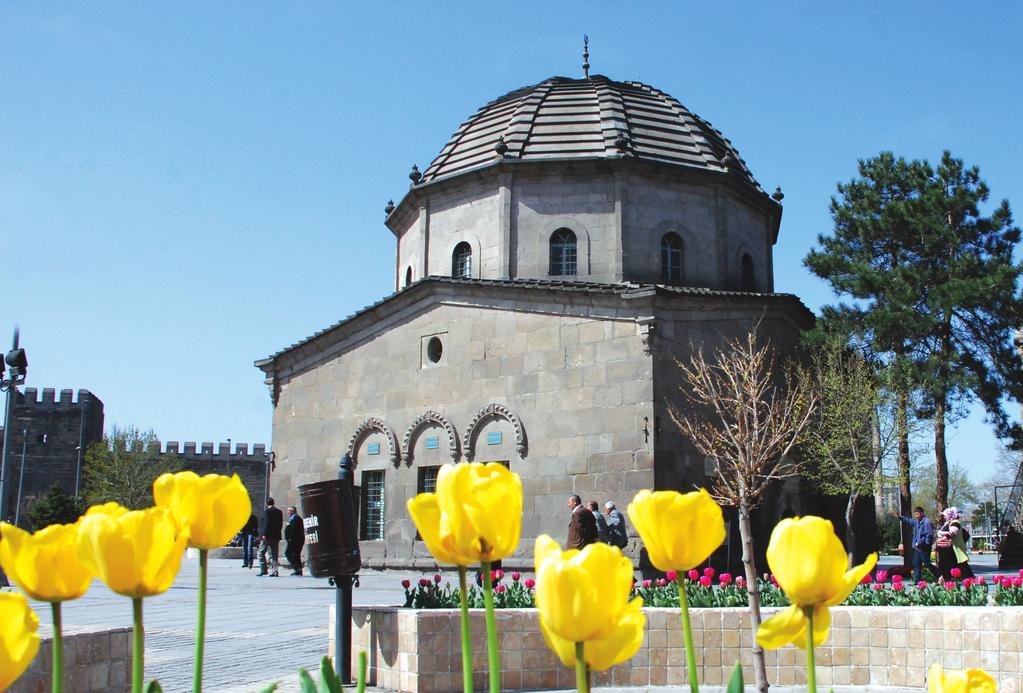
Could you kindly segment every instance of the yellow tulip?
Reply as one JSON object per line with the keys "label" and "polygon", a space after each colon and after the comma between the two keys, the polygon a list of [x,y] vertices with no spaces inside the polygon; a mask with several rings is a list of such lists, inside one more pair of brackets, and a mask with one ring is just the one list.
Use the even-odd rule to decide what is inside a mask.
{"label": "yellow tulip", "polygon": [[7,575],[31,598],[39,601],[58,602],[79,598],[86,592],[94,575],[79,559],[77,553],[78,524],[52,525],[32,534],[8,523],[0,523],[0,564]]}
{"label": "yellow tulip", "polygon": [[86,510],[85,517],[96,515],[108,515],[118,517],[127,513],[129,509],[113,501],[106,503],[92,506]]}
{"label": "yellow tulip", "polygon": [[15,592],[1,592],[0,597],[0,623],[4,624],[0,631],[0,691],[5,690],[26,670],[34,658],[40,646],[40,638],[38,634],[38,618],[29,606],[26,596]]}
{"label": "yellow tulip", "polygon": [[[642,610],[642,598],[637,598],[627,604],[619,616],[612,630],[603,638],[584,642],[583,660],[594,670],[602,671],[631,658],[638,650],[642,643],[645,624],[645,616]],[[576,663],[575,643],[552,634],[541,617],[540,626],[543,637],[550,648],[567,667],[574,667]]]}
{"label": "yellow tulip", "polygon": [[466,566],[476,562],[473,557],[462,555],[454,543],[454,538],[450,531],[449,526],[441,511],[437,495],[433,493],[421,493],[407,502],[408,510],[421,538],[432,555],[439,563]]}
{"label": "yellow tulip", "polygon": [[602,543],[591,544],[582,550],[561,551],[556,541],[547,535],[541,535],[535,542],[536,603],[541,623],[552,649],[565,661],[555,638],[572,643],[602,641],[590,650],[594,657],[593,666],[610,664],[632,657],[642,640],[642,627],[634,629],[636,616],[631,612],[643,606],[641,597],[629,602],[633,569],[631,561],[616,548]]}
{"label": "yellow tulip", "polygon": [[996,693],[996,680],[986,672],[980,669],[970,669],[962,671],[953,671],[943,672],[941,663],[933,663],[930,669],[928,679],[928,693]]}
{"label": "yellow tulip", "polygon": [[437,475],[436,494],[421,494],[407,502],[409,512],[428,548],[439,562],[461,565],[502,559],[512,554],[518,546],[521,528],[522,508],[522,489],[520,477],[498,463],[461,463],[443,465]]}
{"label": "yellow tulip", "polygon": [[818,646],[826,640],[831,621],[829,607],[842,603],[877,562],[877,554],[871,554],[863,564],[847,570],[848,562],[845,550],[835,533],[831,522],[819,517],[808,516],[802,518],[784,519],[773,530],[767,551],[767,560],[774,575],[792,605],[763,623],[758,630],[757,639],[764,648],[773,649],[792,643],[801,648],[805,647],[806,628],[808,624],[804,609],[813,607],[814,645]]}
{"label": "yellow tulip", "polygon": [[109,513],[96,512],[85,516],[80,525],[78,540],[78,556],[114,592],[128,597],[139,598],[160,594],[170,587],[180,568],[181,559],[187,544],[188,532],[179,528],[173,514],[168,509],[152,507],[144,510],[119,512],[113,507]]}
{"label": "yellow tulip", "polygon": [[200,476],[188,470],[174,474],[165,473],[155,481],[153,489],[156,506],[170,509],[178,521],[180,527],[189,531],[188,546],[201,549],[212,549],[221,547],[228,543],[244,525],[251,515],[251,503],[248,492],[237,475],[231,477],[215,474]]}
{"label": "yellow tulip", "polygon": [[725,541],[725,527],[721,508],[704,489],[684,494],[673,491],[656,491],[642,490],[638,492],[627,509],[628,515],[641,537],[652,564],[661,571],[686,571],[702,563]]}

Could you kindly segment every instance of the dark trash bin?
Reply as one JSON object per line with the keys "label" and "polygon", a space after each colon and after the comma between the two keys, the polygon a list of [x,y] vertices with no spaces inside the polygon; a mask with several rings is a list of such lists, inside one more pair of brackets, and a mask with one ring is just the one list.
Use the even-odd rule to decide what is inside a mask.
{"label": "dark trash bin", "polygon": [[[362,565],[357,538],[356,515],[353,503],[344,508],[345,482],[335,479],[299,486],[299,491],[305,530],[305,544],[307,548],[307,564],[313,576],[321,578],[356,574]],[[347,486],[349,497],[351,497],[351,486]]]}

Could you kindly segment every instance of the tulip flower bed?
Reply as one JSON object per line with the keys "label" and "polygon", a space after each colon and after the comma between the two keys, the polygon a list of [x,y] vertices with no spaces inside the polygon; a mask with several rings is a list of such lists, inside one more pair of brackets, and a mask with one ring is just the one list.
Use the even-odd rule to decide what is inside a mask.
{"label": "tulip flower bed", "polygon": [[[864,580],[843,602],[842,606],[972,606],[987,606],[992,600],[987,579],[983,576],[973,579],[911,583],[897,574],[889,576],[885,570],[879,570],[873,575],[867,575]],[[708,567],[702,571],[690,570],[684,582],[690,608],[748,607],[748,590],[743,577],[715,571]],[[431,577],[401,580],[405,591],[404,607],[419,609],[450,609],[459,607],[459,589],[436,573]],[[516,572],[508,573],[499,570],[492,573],[495,608],[535,608],[535,581]],[[641,597],[646,607],[676,607],[679,602],[679,583],[672,571],[664,578],[639,580],[634,583],[630,598]],[[1023,606],[1023,576],[1015,578],[996,576],[994,580],[993,604],[1003,606]],[[772,576],[767,575],[758,582],[762,607],[790,606],[789,601]],[[483,589],[471,585],[467,591],[468,608],[484,608]]]}

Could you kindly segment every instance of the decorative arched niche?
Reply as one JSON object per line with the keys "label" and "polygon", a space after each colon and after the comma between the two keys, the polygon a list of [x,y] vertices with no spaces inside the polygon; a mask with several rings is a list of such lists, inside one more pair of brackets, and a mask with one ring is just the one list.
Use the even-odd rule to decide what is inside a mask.
{"label": "decorative arched niche", "polygon": [[432,425],[442,428],[448,436],[448,449],[452,462],[458,462],[460,458],[458,435],[450,421],[441,413],[431,410],[425,412],[415,419],[408,428],[403,439],[402,448],[405,452],[405,463],[409,466],[413,466],[416,439],[419,433],[426,428]]}
{"label": "decorative arched niche", "polygon": [[495,403],[491,403],[477,412],[466,428],[463,440],[463,452],[467,461],[472,461],[475,456],[474,446],[478,437],[488,422],[496,418],[505,420],[510,424],[514,438],[515,448],[519,458],[525,458],[528,452],[526,434],[520,419],[514,412],[504,405]]}
{"label": "decorative arched niche", "polygon": [[374,417],[369,417],[358,426],[350,439],[347,450],[354,467],[358,467],[358,451],[360,442],[367,436],[375,432],[382,434],[388,444],[388,459],[392,465],[398,466],[400,461],[400,451],[397,438],[392,429],[381,419]]}

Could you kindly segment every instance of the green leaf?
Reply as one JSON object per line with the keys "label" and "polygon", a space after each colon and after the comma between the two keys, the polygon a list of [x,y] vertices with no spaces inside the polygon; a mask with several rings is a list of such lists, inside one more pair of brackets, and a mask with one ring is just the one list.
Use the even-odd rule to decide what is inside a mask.
{"label": "green leaf", "polygon": [[278,689],[279,683],[274,681],[265,688],[260,691],[260,693],[273,693]]}
{"label": "green leaf", "polygon": [[145,693],[163,693],[162,688],[157,680],[153,680],[148,683],[145,689]]}
{"label": "green leaf", "polygon": [[340,680],[333,668],[330,658],[324,655],[321,662],[320,673],[321,677],[323,693],[341,693],[342,689]]}
{"label": "green leaf", "polygon": [[299,668],[298,672],[301,686],[302,693],[318,693],[316,685],[312,678],[304,668]]}
{"label": "green leaf", "polygon": [[737,661],[734,667],[726,689],[726,693],[743,693],[744,689],[744,684],[742,668],[740,662]]}

